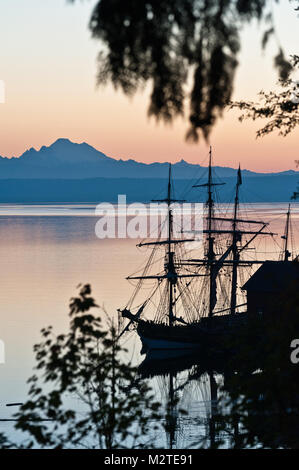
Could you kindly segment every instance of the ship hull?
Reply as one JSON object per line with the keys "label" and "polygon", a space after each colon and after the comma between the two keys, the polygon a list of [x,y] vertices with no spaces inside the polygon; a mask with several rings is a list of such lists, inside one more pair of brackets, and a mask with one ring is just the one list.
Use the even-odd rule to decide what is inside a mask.
{"label": "ship hull", "polygon": [[200,328],[193,326],[178,326],[170,327],[167,325],[155,324],[151,322],[140,321],[137,328],[137,332],[142,342],[143,348],[142,352],[146,352],[150,350],[158,350],[179,351],[181,352],[199,349],[201,343],[200,339],[202,335]]}
{"label": "ship hull", "polygon": [[142,352],[146,353],[151,350],[188,351],[192,351],[197,350],[211,346],[215,347],[220,345],[225,339],[232,335],[236,335],[247,320],[247,313],[233,316],[229,315],[221,317],[214,317],[210,319],[207,318],[197,323],[184,326],[173,326],[163,325],[141,320],[138,324],[137,328],[137,332],[142,342],[143,348]]}
{"label": "ship hull", "polygon": [[181,351],[198,349],[201,346],[197,343],[192,343],[181,341],[176,341],[164,339],[157,338],[152,338],[141,335],[139,335],[143,346],[145,350],[179,350]]}

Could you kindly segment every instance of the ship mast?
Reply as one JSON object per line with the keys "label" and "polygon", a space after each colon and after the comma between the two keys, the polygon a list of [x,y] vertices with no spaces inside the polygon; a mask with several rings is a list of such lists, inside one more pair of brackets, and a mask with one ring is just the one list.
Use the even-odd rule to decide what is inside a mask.
{"label": "ship mast", "polygon": [[208,259],[211,263],[212,262],[215,256],[214,251],[214,238],[211,233],[212,227],[212,218],[213,214],[214,202],[212,195],[212,150],[210,146],[209,159],[209,164],[208,185],[208,198],[207,202],[208,210],[208,228],[209,232],[208,243]]}
{"label": "ship mast", "polygon": [[280,237],[284,240],[283,259],[284,261],[288,261],[289,257],[290,259],[291,254],[288,249],[289,236],[290,226],[290,213],[291,215],[290,207],[290,203],[288,207],[287,218],[286,223],[285,232],[284,236]]}
{"label": "ship mast", "polygon": [[[176,202],[179,203],[186,202],[183,200],[173,199],[172,196],[171,171],[171,164],[169,164],[168,181],[168,187],[166,199],[156,199],[151,202],[162,202],[167,204],[167,215],[166,220],[168,224],[167,236],[166,239],[153,242],[146,242],[138,244],[137,247],[146,246],[166,245],[166,249],[164,269],[164,272],[156,275],[148,275],[145,273],[140,276],[135,276],[135,275],[127,277],[128,280],[153,280],[155,279],[159,282],[163,280],[168,283],[168,290],[167,297],[168,309],[167,313],[169,326],[173,326],[176,321],[182,321],[182,318],[177,318],[173,310],[173,308],[177,300],[175,297],[175,289],[179,278],[193,278],[207,276],[204,274],[192,273],[182,274],[176,271],[177,265],[175,257],[175,245],[195,241],[195,239],[175,239],[173,231],[173,217],[172,204]],[[136,321],[137,317],[131,314],[131,312],[126,309],[122,311],[122,315],[128,318],[132,321]]]}
{"label": "ship mast", "polygon": [[237,243],[240,241],[241,237],[240,233],[237,229],[238,214],[239,204],[239,189],[242,182],[241,170],[239,165],[237,180],[236,189],[234,208],[234,216],[232,224],[232,230],[233,234],[232,239],[232,252],[233,258],[232,275],[231,298],[231,313],[234,314],[236,313],[236,298],[237,292],[238,270],[238,265],[240,258],[238,247]]}
{"label": "ship mast", "polygon": [[206,204],[208,210],[207,223],[208,242],[207,261],[209,269],[209,317],[213,316],[213,312],[216,302],[216,279],[217,275],[215,272],[215,260],[214,243],[215,239],[213,235],[212,225],[214,218],[214,210],[213,187],[216,186],[223,185],[223,183],[213,183],[212,172],[212,147],[210,147],[209,156],[208,181],[206,184],[196,185],[192,186],[195,188],[200,187],[207,187],[208,193],[208,198]]}
{"label": "ship mast", "polygon": [[[211,187],[218,185],[212,182],[210,170],[208,184],[198,186],[208,186],[208,199],[207,204],[209,209],[208,222],[208,229],[202,232],[208,235],[209,245],[209,250],[205,259],[189,259],[184,264],[191,266],[209,266],[210,290],[210,302],[209,315],[210,317],[223,311],[228,310],[232,313],[236,313],[236,308],[244,304],[236,306],[237,295],[238,273],[238,267],[251,266],[255,264],[263,264],[264,261],[252,260],[240,260],[240,253],[247,249],[250,244],[259,236],[271,236],[278,235],[270,232],[264,232],[264,229],[270,224],[260,221],[243,219],[239,218],[239,193],[242,182],[241,170],[239,165],[237,176],[236,192],[235,196],[233,218],[213,216],[213,212],[214,204]],[[221,268],[225,266],[232,267],[231,292],[231,296],[228,309],[215,312],[214,309],[217,301],[216,292],[216,281]],[[217,260],[214,251],[214,234],[232,235],[231,243],[223,254]],[[237,227],[239,223],[254,224],[260,224],[261,228],[256,231],[248,230],[241,230]],[[218,221],[230,223],[232,224],[230,229],[218,229],[212,226],[212,221]],[[246,242],[244,246],[238,246],[242,235],[252,235],[252,237]],[[227,258],[232,255],[231,259]]]}
{"label": "ship mast", "polygon": [[209,232],[208,239],[208,251],[207,255],[208,261],[210,267],[209,278],[209,318],[213,315],[214,304],[213,299],[215,295],[214,292],[215,288],[214,281],[215,283],[214,276],[214,261],[215,257],[214,248],[214,243],[215,239],[212,235],[212,218],[214,214],[214,202],[212,196],[212,150],[210,146],[209,161],[208,189],[208,199],[207,203],[208,207],[208,228]]}
{"label": "ship mast", "polygon": [[[237,295],[238,271],[240,267],[252,266],[256,264],[263,264],[264,261],[241,259],[240,254],[259,236],[272,236],[277,234],[263,231],[269,223],[253,220],[239,219],[239,191],[242,183],[241,170],[239,166],[236,189],[233,218],[214,216],[214,209],[213,188],[226,183],[214,183],[212,176],[212,151],[210,147],[209,158],[209,170],[207,183],[193,186],[194,187],[207,187],[208,193],[206,204],[208,209],[207,226],[202,232],[207,235],[207,251],[202,259],[191,259],[178,261],[175,256],[176,245],[192,241],[196,239],[175,239],[173,227],[173,216],[172,203],[185,201],[172,199],[171,168],[169,164],[167,197],[163,199],[154,200],[151,202],[163,202],[167,204],[167,212],[166,221],[168,225],[167,236],[162,240],[162,231],[157,241],[140,242],[137,246],[165,246],[166,250],[165,256],[164,271],[157,274],[148,274],[149,263],[145,267],[142,275],[127,276],[127,280],[157,280],[159,286],[161,281],[166,281],[167,287],[163,303],[163,308],[167,306],[165,313],[168,318],[169,326],[175,326],[176,322],[186,323],[181,317],[177,317],[174,307],[179,297],[175,298],[176,286],[181,278],[191,279],[201,277],[208,278],[209,300],[208,313],[209,317],[228,310],[234,315],[237,308],[243,305],[236,305]],[[232,268],[231,296],[228,308],[214,312],[217,301],[217,280],[221,269],[226,266]],[[231,242],[225,251],[219,254],[215,253],[215,235],[228,235],[232,237]],[[126,308],[121,310],[122,316],[129,319],[131,323],[138,322],[148,299],[139,309],[135,316]],[[197,271],[188,271],[185,275],[180,272],[181,266],[196,267],[204,266],[206,270],[204,274]],[[247,229],[239,230],[239,223],[254,224],[262,225],[260,229],[256,230]],[[215,221],[230,223],[230,227],[216,228]],[[250,239],[245,242],[244,246],[240,246],[240,242],[243,235],[251,235]],[[288,216],[287,229],[287,239],[289,231],[289,218]],[[134,296],[142,285],[138,283]],[[285,247],[285,256],[287,256],[287,241]]]}
{"label": "ship mast", "polygon": [[171,244],[173,229],[173,221],[172,212],[170,208],[172,203],[171,194],[171,164],[169,164],[168,192],[167,195],[168,217],[168,254],[167,252],[168,258],[168,262],[166,265],[166,273],[168,282],[169,298],[169,310],[168,314],[169,318],[169,325],[172,326],[174,321],[173,306],[173,300],[174,288],[177,281],[177,274],[175,269],[174,260],[174,251],[172,251],[172,242]]}

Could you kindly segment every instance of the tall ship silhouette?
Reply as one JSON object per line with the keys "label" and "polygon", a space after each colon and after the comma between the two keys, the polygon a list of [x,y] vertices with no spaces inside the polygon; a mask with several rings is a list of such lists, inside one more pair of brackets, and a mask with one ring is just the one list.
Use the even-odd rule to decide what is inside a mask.
{"label": "tall ship silhouette", "polygon": [[[251,277],[254,271],[267,263],[267,259],[256,259],[254,242],[262,237],[273,237],[277,235],[268,230],[269,223],[245,217],[240,207],[240,190],[242,183],[242,174],[239,166],[234,192],[233,203],[226,207],[217,201],[218,187],[224,184],[214,178],[212,162],[212,152],[210,148],[207,180],[199,184],[194,184],[192,188],[199,188],[206,191],[207,195],[204,207],[201,249],[198,249],[198,234],[192,229],[183,237],[175,237],[176,228],[175,205],[184,201],[175,199],[170,164],[166,197],[155,201],[166,205],[166,213],[159,229],[158,237],[154,240],[145,240],[136,246],[149,250],[147,261],[140,271],[126,278],[135,285],[131,298],[125,307],[119,310],[120,316],[128,321],[121,334],[135,328],[142,342],[144,352],[156,349],[161,350],[190,351],[217,342],[220,337],[237,333],[239,328],[247,322],[248,316],[246,294],[242,288]],[[287,216],[283,250],[279,263],[290,264],[289,239],[290,209]],[[191,249],[194,242],[195,248]],[[298,271],[296,266],[296,278]]]}

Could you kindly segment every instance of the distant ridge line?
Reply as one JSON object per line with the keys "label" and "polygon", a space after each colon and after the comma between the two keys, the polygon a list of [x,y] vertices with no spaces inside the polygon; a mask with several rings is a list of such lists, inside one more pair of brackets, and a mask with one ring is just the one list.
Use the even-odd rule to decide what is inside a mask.
{"label": "distant ridge line", "polygon": [[[65,138],[60,138],[49,146],[43,146],[38,150],[31,148],[18,157],[8,158],[0,156],[0,179],[82,179],[98,177],[107,178],[141,178],[145,179],[152,178],[166,178],[168,169],[168,162],[143,163],[132,159],[125,160],[110,157],[86,143],[75,143]],[[183,159],[172,164],[173,170],[174,179],[200,179],[208,169],[196,163],[189,163]],[[246,177],[297,176],[299,171],[291,170],[279,172],[261,173],[245,169],[241,173]],[[214,166],[215,172],[218,178],[234,177],[237,172],[237,168]]]}

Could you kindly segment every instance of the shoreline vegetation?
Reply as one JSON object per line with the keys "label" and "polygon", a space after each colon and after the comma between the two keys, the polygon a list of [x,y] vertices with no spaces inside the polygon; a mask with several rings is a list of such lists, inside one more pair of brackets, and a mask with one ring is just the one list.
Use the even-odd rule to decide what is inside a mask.
{"label": "shoreline vegetation", "polygon": [[[112,320],[104,310],[100,309],[100,317],[92,313],[99,308],[91,296],[91,288],[88,284],[80,287],[79,295],[70,300],[70,325],[68,333],[56,335],[51,326],[42,330],[42,341],[34,347],[36,363],[34,374],[28,379],[29,391],[27,399],[15,415],[15,429],[24,433],[24,440],[16,445],[0,433],[0,448],[22,449],[27,448],[64,449],[77,448],[108,449],[156,449],[155,433],[163,431],[174,438],[179,415],[191,419],[186,409],[174,409],[179,402],[179,395],[176,391],[164,405],[156,401],[156,397],[146,381],[138,377],[138,369],[120,359],[120,354],[123,349],[119,344],[117,330]],[[212,378],[216,387],[214,373],[223,375],[222,392],[213,404],[214,411],[209,419],[207,435],[201,435],[202,423],[198,417],[198,437],[194,436],[193,448],[227,448],[229,439],[230,448],[249,449],[255,448],[290,449],[298,448],[299,398],[298,392],[299,366],[290,360],[290,345],[295,332],[299,330],[299,302],[297,286],[296,283],[280,296],[271,314],[264,318],[256,317],[227,345],[223,343],[223,354],[198,355],[193,358],[193,376],[199,378],[204,372]],[[69,403],[70,396],[80,401],[83,409],[75,410]],[[166,368],[164,376],[175,377],[175,372]],[[191,367],[187,357],[186,370]],[[184,369],[184,358],[181,362]]]}

